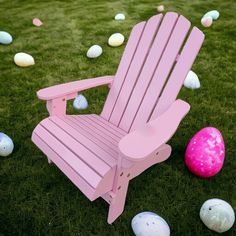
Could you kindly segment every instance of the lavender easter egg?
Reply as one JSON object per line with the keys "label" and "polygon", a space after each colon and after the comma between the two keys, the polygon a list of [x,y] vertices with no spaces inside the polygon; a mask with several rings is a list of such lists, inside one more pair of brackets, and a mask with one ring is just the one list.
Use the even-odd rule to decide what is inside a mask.
{"label": "lavender easter egg", "polygon": [[5,134],[1,132],[0,133],[0,156],[6,157],[7,156],[11,154],[14,148],[14,146],[13,142],[11,138]]}
{"label": "lavender easter egg", "polygon": [[201,130],[193,136],[188,145],[185,154],[185,163],[190,171],[198,176],[206,178],[216,175],[221,169],[223,165],[225,156],[225,150],[224,141],[220,131],[213,127],[206,127]]}

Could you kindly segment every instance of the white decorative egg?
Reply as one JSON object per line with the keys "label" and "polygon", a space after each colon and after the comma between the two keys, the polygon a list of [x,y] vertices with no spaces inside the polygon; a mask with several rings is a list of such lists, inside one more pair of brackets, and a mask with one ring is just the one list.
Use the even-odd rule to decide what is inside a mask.
{"label": "white decorative egg", "polygon": [[101,55],[103,51],[101,46],[97,45],[94,45],[90,47],[87,52],[87,57],[90,58],[96,58],[100,56]]}
{"label": "white decorative egg", "polygon": [[136,236],[169,236],[170,234],[170,229],[167,223],[163,218],[152,212],[144,212],[137,214],[132,220],[131,224],[133,231]]}
{"label": "white decorative egg", "polygon": [[196,73],[195,73],[191,70],[190,70],[187,75],[184,81],[184,86],[187,88],[193,89],[197,89],[200,88],[200,82]]}
{"label": "white decorative egg", "polygon": [[73,103],[73,107],[78,110],[83,110],[87,108],[88,107],[88,103],[86,98],[81,94],[80,94],[74,99]]}
{"label": "white decorative egg", "polygon": [[124,40],[124,36],[120,33],[115,33],[111,35],[108,40],[108,44],[113,47],[117,47],[123,44]]}
{"label": "white decorative egg", "polygon": [[11,138],[5,134],[0,132],[0,156],[4,156],[3,157],[7,156],[11,154],[14,148],[14,146],[13,142]]}
{"label": "white decorative egg", "polygon": [[116,14],[115,19],[116,20],[125,20],[125,15],[121,13],[117,13],[119,14]]}
{"label": "white decorative egg", "polygon": [[0,44],[10,44],[12,41],[13,40],[11,35],[7,32],[3,31],[0,31]]}
{"label": "white decorative egg", "polygon": [[27,67],[35,64],[34,58],[30,55],[26,53],[20,52],[21,53],[17,53],[14,57],[14,60],[15,64],[21,67]]}
{"label": "white decorative egg", "polygon": [[212,10],[208,12],[202,17],[205,18],[203,17],[208,17],[209,16],[213,18],[213,20],[217,20],[219,18],[220,14],[217,10]]}
{"label": "white decorative egg", "polygon": [[159,5],[157,8],[158,13],[159,12],[163,12],[164,10],[164,5]]}
{"label": "white decorative egg", "polygon": [[202,206],[200,210],[200,217],[204,224],[210,229],[219,233],[222,233],[227,231],[233,226],[235,219],[235,214],[233,209],[230,204],[225,201],[220,199],[214,198],[215,199],[210,199],[205,202]]}

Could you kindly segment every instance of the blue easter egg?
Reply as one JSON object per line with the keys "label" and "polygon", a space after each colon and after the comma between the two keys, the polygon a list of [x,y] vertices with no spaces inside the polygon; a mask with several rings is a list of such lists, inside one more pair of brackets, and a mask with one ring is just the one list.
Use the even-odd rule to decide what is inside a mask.
{"label": "blue easter egg", "polygon": [[212,17],[213,20],[217,20],[219,18],[220,14],[217,10],[213,10],[208,12],[203,16],[203,18],[211,16],[209,17]]}
{"label": "blue easter egg", "polygon": [[4,31],[0,31],[0,44],[10,44],[12,41],[13,40],[11,35],[8,33]]}
{"label": "blue easter egg", "polygon": [[0,156],[5,156],[3,157],[10,155],[12,152],[14,148],[14,146],[13,142],[11,138],[5,134],[0,132]]}
{"label": "blue easter egg", "polygon": [[88,107],[88,103],[85,97],[81,94],[79,94],[75,99],[73,103],[73,107],[78,110],[83,110],[87,108]]}

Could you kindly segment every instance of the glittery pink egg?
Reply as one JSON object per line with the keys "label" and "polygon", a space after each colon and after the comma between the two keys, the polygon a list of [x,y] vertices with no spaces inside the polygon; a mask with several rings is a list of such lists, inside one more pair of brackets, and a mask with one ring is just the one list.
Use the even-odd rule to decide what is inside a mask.
{"label": "glittery pink egg", "polygon": [[213,176],[217,174],[221,169],[224,163],[225,151],[224,141],[220,131],[213,127],[206,127],[201,130],[193,136],[188,145],[185,154],[185,163],[191,172],[201,177],[205,177],[205,178]]}

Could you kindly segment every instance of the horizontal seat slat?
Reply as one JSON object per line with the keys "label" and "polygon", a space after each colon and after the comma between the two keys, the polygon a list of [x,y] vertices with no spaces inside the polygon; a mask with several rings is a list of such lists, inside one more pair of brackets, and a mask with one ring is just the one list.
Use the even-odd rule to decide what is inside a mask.
{"label": "horizontal seat slat", "polygon": [[94,194],[95,191],[93,187],[86,182],[71,166],[69,166],[67,162],[52,149],[48,146],[47,142],[46,142],[41,138],[34,132],[32,136],[32,140],[37,144],[44,153],[45,155],[50,156],[51,159],[56,165],[83,193],[92,201],[95,199]]}
{"label": "horizontal seat slat", "polygon": [[97,125],[101,127],[101,128],[114,135],[120,140],[124,135],[121,134],[116,130],[105,124],[104,124],[97,119],[97,118],[90,115],[85,115],[84,117]]}
{"label": "horizontal seat slat", "polygon": [[79,142],[67,131],[65,131],[67,127],[64,127],[64,130],[63,127],[63,123],[61,128],[55,121],[55,124],[50,118],[45,120],[40,124],[44,127],[50,132],[54,134],[56,134],[56,138],[62,143],[79,158],[91,168],[101,176],[103,176],[110,170],[110,166],[108,165],[102,160],[93,152],[91,152],[86,146],[85,147],[86,143],[84,145]]}
{"label": "horizontal seat slat", "polygon": [[93,142],[89,139],[82,135],[79,131],[75,129],[63,120],[66,120],[66,117],[60,117],[55,116],[48,118],[62,129],[69,134],[80,143],[86,147],[87,149],[96,154],[97,154],[97,157],[102,160],[108,165],[111,167],[115,166],[117,163],[116,159],[114,158],[106,152],[99,146]]}
{"label": "horizontal seat slat", "polygon": [[109,153],[112,157],[117,158],[118,153],[117,151],[117,147],[113,144],[107,142],[107,140],[104,140],[101,136],[89,129],[81,123],[76,120],[73,116],[67,116],[62,119],[77,130],[86,137],[88,138],[96,144],[100,145],[101,148],[103,148],[103,150]]}
{"label": "horizontal seat slat", "polygon": [[47,130],[41,125],[42,121],[37,127],[34,132],[45,142],[49,144],[47,145],[58,155],[66,162],[68,163],[68,165],[76,171],[91,187],[96,188],[101,180],[102,178],[98,174],[82,161],[72,152],[65,146],[54,136]]}
{"label": "horizontal seat slat", "polygon": [[111,123],[107,121],[107,120],[100,116],[93,114],[92,114],[89,116],[96,118],[97,121],[113,129],[118,133],[123,136],[127,134],[127,132],[126,132],[122,129],[119,127],[118,127]]}
{"label": "horizontal seat slat", "polygon": [[68,117],[68,119],[70,119],[80,126],[83,129],[87,132],[94,136],[98,139],[105,143],[108,147],[110,146],[113,150],[117,150],[117,141],[114,140],[108,137],[103,133],[97,130],[93,127],[92,127],[86,122],[78,116],[72,116],[74,115]]}

